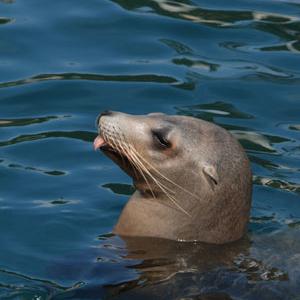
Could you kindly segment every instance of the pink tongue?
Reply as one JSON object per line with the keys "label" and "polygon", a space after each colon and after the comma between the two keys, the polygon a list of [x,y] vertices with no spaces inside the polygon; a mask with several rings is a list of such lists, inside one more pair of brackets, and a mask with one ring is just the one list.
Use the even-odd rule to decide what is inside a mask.
{"label": "pink tongue", "polygon": [[98,149],[106,143],[102,137],[101,136],[97,136],[94,141],[93,146],[94,144],[94,150],[97,150]]}

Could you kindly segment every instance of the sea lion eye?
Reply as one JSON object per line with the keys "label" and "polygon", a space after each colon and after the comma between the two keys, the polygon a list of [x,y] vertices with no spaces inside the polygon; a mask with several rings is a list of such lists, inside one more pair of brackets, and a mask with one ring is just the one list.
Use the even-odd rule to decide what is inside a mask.
{"label": "sea lion eye", "polygon": [[166,132],[163,130],[152,130],[152,134],[154,139],[156,143],[157,144],[161,147],[165,148],[169,148],[171,147],[171,143],[166,137]]}

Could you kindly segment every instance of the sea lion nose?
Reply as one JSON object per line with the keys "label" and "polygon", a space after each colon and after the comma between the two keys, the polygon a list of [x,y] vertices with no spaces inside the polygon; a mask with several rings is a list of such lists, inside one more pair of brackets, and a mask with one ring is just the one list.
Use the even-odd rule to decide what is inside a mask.
{"label": "sea lion nose", "polygon": [[113,111],[107,110],[103,111],[100,115],[100,117],[105,116],[109,116],[113,114]]}
{"label": "sea lion nose", "polygon": [[100,118],[103,116],[109,116],[113,115],[113,111],[108,110],[104,110],[106,111],[101,112],[96,119],[95,125],[96,125],[97,128],[99,126]]}

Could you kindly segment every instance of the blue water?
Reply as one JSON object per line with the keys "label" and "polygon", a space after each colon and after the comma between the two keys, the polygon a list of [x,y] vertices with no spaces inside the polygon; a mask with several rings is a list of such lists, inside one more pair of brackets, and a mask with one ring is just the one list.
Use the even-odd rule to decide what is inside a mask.
{"label": "blue water", "polygon": [[[7,299],[280,299],[299,299],[300,290],[300,1],[260,0],[207,1],[127,0],[78,0],[74,1],[0,0],[0,275],[0,299]],[[251,160],[254,176],[253,208],[247,236],[240,242],[220,247],[145,240],[124,240],[111,234],[113,226],[133,189],[130,179],[106,157],[92,149],[92,142],[96,134],[95,117],[106,108],[140,115],[155,111],[173,114],[189,115],[212,121],[228,129],[240,140]]]}

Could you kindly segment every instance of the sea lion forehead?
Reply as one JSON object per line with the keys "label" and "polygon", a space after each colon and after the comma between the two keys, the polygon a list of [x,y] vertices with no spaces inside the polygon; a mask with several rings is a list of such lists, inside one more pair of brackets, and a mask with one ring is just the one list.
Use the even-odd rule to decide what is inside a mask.
{"label": "sea lion forehead", "polygon": [[[211,123],[202,120],[187,116],[175,115],[168,115],[160,113],[153,113],[141,116],[146,122],[151,130],[165,130],[173,133],[173,135],[179,137],[180,135],[183,140],[188,140],[189,144],[193,144],[195,140],[198,140],[204,134],[205,134],[211,125]],[[191,139],[187,136],[192,136],[193,138]]]}
{"label": "sea lion forehead", "polygon": [[162,124],[173,126],[179,125],[182,126],[187,126],[191,127],[191,123],[195,123],[196,126],[199,125],[198,121],[197,119],[185,116],[173,115],[168,115],[161,113],[150,113],[150,114],[140,116],[142,117],[149,120],[149,121],[153,120],[153,124]]}
{"label": "sea lion forehead", "polygon": [[151,113],[147,115],[129,115],[131,114],[126,115],[127,121],[129,121],[129,124],[132,122],[131,126],[133,124],[136,129],[136,126],[144,129],[145,131],[147,128],[149,133],[153,130],[167,129],[168,128],[170,130],[175,127],[176,123],[177,123],[175,119],[171,116],[160,113]]}

